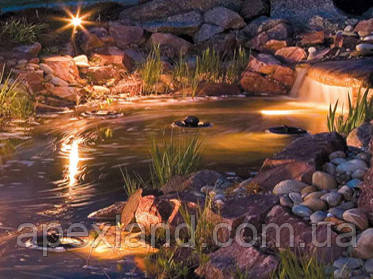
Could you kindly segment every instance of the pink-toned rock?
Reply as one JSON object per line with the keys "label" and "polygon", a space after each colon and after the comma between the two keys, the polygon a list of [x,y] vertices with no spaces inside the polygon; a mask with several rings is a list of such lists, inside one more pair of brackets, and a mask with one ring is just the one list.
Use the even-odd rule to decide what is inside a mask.
{"label": "pink-toned rock", "polygon": [[127,95],[133,96],[141,94],[142,87],[142,83],[143,84],[141,79],[134,76],[127,76],[127,77],[121,80],[112,88],[111,92],[114,94],[129,94]]}
{"label": "pink-toned rock", "polygon": [[116,81],[120,79],[121,77],[120,72],[117,68],[116,70],[112,65],[106,65],[108,66],[90,67],[87,70],[87,75],[91,81],[95,84],[99,84],[100,85],[104,84],[108,81],[110,80],[114,80]]}
{"label": "pink-toned rock", "polygon": [[123,25],[117,22],[111,22],[109,25],[109,31],[115,42],[118,47],[123,49],[127,48],[132,45],[137,45],[141,44],[144,40],[144,29],[138,26],[129,26]]}
{"label": "pink-toned rock", "polygon": [[360,21],[356,26],[354,31],[359,33],[360,36],[366,36],[372,33],[373,33],[373,18],[370,19],[366,20],[364,20]]}
{"label": "pink-toned rock", "polygon": [[128,199],[128,200],[122,210],[121,215],[121,224],[125,227],[131,223],[135,217],[135,213],[141,200],[142,200],[142,194],[143,190],[141,189],[137,189]]}
{"label": "pink-toned rock", "polygon": [[236,242],[235,242],[227,247],[221,248],[215,252],[209,255],[209,261],[205,264],[201,265],[196,271],[196,274],[201,277],[208,279],[234,279],[237,271],[241,271],[243,275],[246,274],[245,278],[268,279],[276,269],[279,263],[278,259],[274,256],[265,254],[253,247],[243,247]]}
{"label": "pink-toned rock", "polygon": [[83,53],[88,53],[93,50],[99,48],[103,47],[105,44],[103,41],[94,34],[92,33],[83,33],[84,35],[80,44],[80,48],[85,52]]}
{"label": "pink-toned rock", "polygon": [[169,33],[155,33],[150,37],[149,42],[154,45],[167,46],[168,46],[174,49],[177,53],[186,54],[192,45],[191,43],[181,38],[176,36]]}
{"label": "pink-toned rock", "polygon": [[306,59],[307,57],[305,50],[299,47],[285,47],[276,51],[275,55],[279,57],[288,63],[296,63]]}
{"label": "pink-toned rock", "polygon": [[351,209],[347,210],[343,213],[343,218],[344,220],[357,226],[360,230],[364,230],[368,228],[369,224],[367,216],[364,211],[364,210],[356,208]]}
{"label": "pink-toned rock", "polygon": [[328,155],[333,152],[339,150],[346,151],[346,143],[343,137],[342,137],[336,133],[322,133],[320,134],[303,136],[295,140],[282,151],[276,154],[271,158],[265,160],[261,168],[259,173],[251,182],[260,185],[264,190],[272,191],[275,185],[284,180],[291,179],[302,181],[309,184],[312,184],[312,176],[315,171],[321,168],[323,164],[329,160]]}
{"label": "pink-toned rock", "polygon": [[271,77],[276,80],[280,82],[289,88],[293,88],[292,87],[295,81],[296,76],[296,72],[292,69],[289,67],[283,66],[279,66],[275,68],[274,72],[270,74]]}
{"label": "pink-toned rock", "polygon": [[301,45],[304,46],[320,44],[324,43],[325,39],[325,32],[323,31],[315,31],[307,33],[301,35]]}
{"label": "pink-toned rock", "polygon": [[258,54],[256,57],[252,55],[250,56],[250,60],[248,66],[247,65],[247,70],[264,74],[272,74],[275,70],[277,67],[281,65],[281,62],[271,55],[269,54]]}
{"label": "pink-toned rock", "polygon": [[261,50],[263,49],[267,41],[272,40],[286,40],[290,38],[293,32],[291,27],[284,21],[283,20],[271,19],[261,25],[258,29],[258,33],[250,42],[250,44],[254,49]]}
{"label": "pink-toned rock", "polygon": [[282,48],[287,47],[287,41],[283,40],[275,40],[273,39],[268,41],[264,44],[263,49],[271,52],[274,53],[278,50]]}
{"label": "pink-toned rock", "polygon": [[48,83],[48,84],[45,85],[45,87],[51,95],[58,97],[58,98],[70,101],[74,103],[78,103],[79,99],[79,93],[77,88],[76,87],[72,87],[64,86],[65,87],[53,86],[53,85]]}
{"label": "pink-toned rock", "polygon": [[[275,206],[268,214],[266,220],[266,227],[263,227],[262,237],[264,242],[261,244],[273,249],[290,249],[298,255],[307,257],[316,256],[319,261],[323,263],[330,263],[332,262],[342,255],[345,249],[341,247],[337,246],[337,234],[325,225],[319,225],[313,230],[311,226],[303,221],[299,218],[292,215],[281,206]],[[280,227],[283,226],[281,230],[275,229]],[[330,244],[326,244],[327,240],[329,240]]]}
{"label": "pink-toned rock", "polygon": [[78,67],[76,66],[75,62],[71,56],[53,56],[51,57],[45,58],[44,57],[43,62],[50,67],[53,71],[55,76],[56,76],[69,83],[75,83],[80,79]]}
{"label": "pink-toned rock", "polygon": [[43,71],[24,71],[26,72],[21,72],[19,75],[19,80],[25,84],[28,90],[33,94],[37,93],[42,90],[43,90],[44,86],[43,87],[44,78]]}
{"label": "pink-toned rock", "polygon": [[133,62],[132,58],[128,56],[125,52],[121,50],[116,47],[106,47],[108,48],[103,48],[98,50],[94,53],[91,55],[90,60],[94,62],[96,66],[115,65],[121,67],[119,68],[124,68],[125,70],[130,71],[133,69]]}
{"label": "pink-toned rock", "polygon": [[277,95],[283,95],[287,94],[288,90],[286,89],[284,85],[283,85],[277,81],[268,77],[266,77],[258,73],[247,71],[245,72],[244,72],[240,81],[240,84],[243,89],[248,92],[255,93],[265,93]]}

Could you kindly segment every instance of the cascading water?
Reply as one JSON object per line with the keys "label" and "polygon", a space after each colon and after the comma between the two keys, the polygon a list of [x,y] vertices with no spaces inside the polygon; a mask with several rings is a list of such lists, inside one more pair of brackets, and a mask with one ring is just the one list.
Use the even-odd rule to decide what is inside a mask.
{"label": "cascading water", "polygon": [[[320,63],[312,65],[305,65],[297,68],[297,78],[291,91],[290,96],[299,99],[299,100],[327,107],[331,104],[333,105],[338,101],[340,105],[340,108],[346,108],[349,94],[353,101],[359,92],[359,88],[365,88],[373,85],[372,78],[373,80],[373,59],[359,59],[361,60],[345,61],[336,61]],[[373,93],[373,90],[370,90],[371,94]]]}

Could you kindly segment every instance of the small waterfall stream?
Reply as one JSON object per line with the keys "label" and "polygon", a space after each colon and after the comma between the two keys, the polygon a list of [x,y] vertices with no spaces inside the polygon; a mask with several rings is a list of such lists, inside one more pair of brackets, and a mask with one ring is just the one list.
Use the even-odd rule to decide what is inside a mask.
{"label": "small waterfall stream", "polygon": [[[291,97],[320,106],[328,107],[331,103],[333,105],[338,101],[340,105],[340,108],[346,108],[348,104],[348,96],[350,95],[353,101],[356,97],[360,87],[364,90],[364,89],[373,85],[373,59],[360,59],[362,60],[344,61],[336,61],[320,63],[312,65],[304,65],[300,66],[296,69],[297,73],[297,77],[293,87],[290,93]],[[369,94],[373,94],[373,90],[371,89]]]}

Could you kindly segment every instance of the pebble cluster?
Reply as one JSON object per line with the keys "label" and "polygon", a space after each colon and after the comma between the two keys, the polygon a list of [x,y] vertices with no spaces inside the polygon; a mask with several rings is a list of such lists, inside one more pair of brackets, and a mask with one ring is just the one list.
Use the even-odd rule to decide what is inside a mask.
{"label": "pebble cluster", "polygon": [[358,237],[357,247],[355,249],[358,253],[350,250],[355,256],[359,254],[359,258],[349,257],[340,258],[333,263],[334,279],[354,278],[356,279],[371,278],[373,275],[373,260],[363,261],[373,256],[373,250],[367,251],[366,247],[360,247],[367,241],[373,240],[373,229],[369,229],[369,220],[365,213],[360,209],[356,207],[362,180],[369,166],[370,156],[368,153],[362,152],[355,150],[346,152],[340,151],[333,152],[329,156],[329,161],[323,165],[322,171],[317,171],[312,174],[312,186],[299,181],[291,180],[286,180],[279,183],[275,186],[273,193],[280,196],[280,204],[285,207],[291,208],[292,213],[313,224],[321,224],[326,223],[331,224],[333,229],[338,233],[344,233],[349,232],[356,228],[357,231],[361,233]]}

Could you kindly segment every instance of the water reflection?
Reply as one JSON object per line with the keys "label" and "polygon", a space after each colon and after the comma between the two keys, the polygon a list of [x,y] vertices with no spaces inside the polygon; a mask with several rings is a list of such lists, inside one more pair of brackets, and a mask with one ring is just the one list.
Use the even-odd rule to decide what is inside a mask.
{"label": "water reflection", "polygon": [[71,138],[62,144],[61,151],[66,154],[68,154],[68,164],[67,171],[65,176],[65,180],[66,178],[69,186],[73,186],[76,185],[78,176],[81,172],[81,168],[79,165],[80,161],[81,161],[79,153],[79,144],[83,141],[79,138]]}

